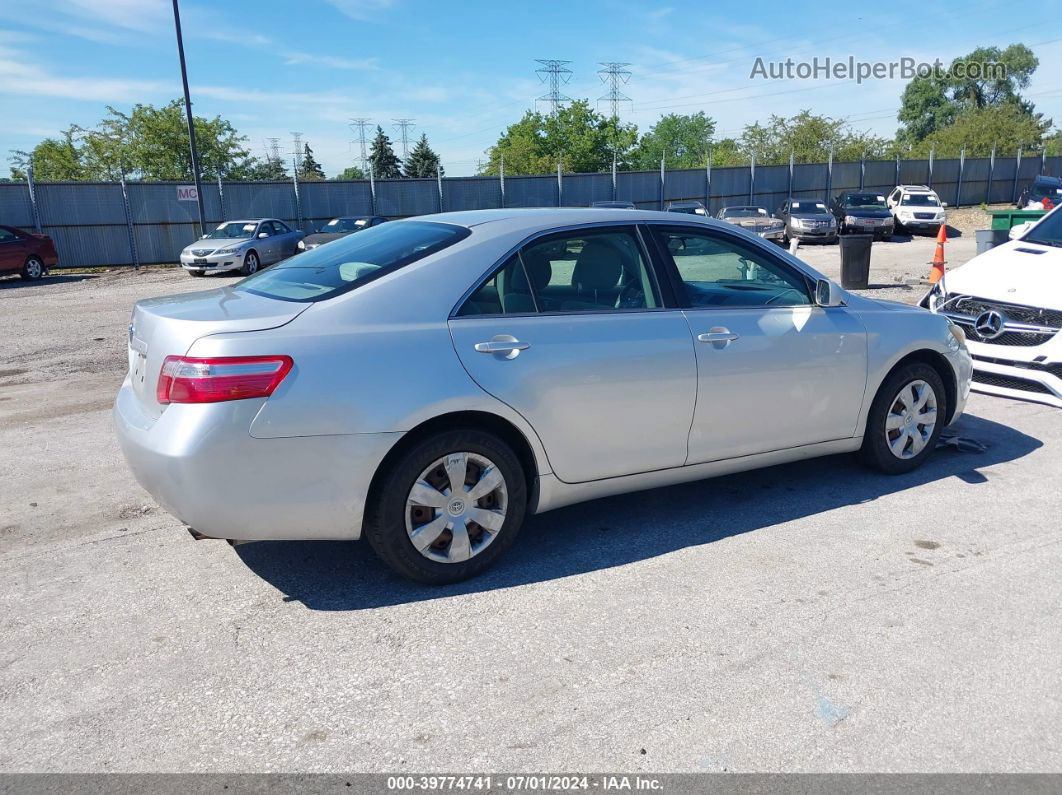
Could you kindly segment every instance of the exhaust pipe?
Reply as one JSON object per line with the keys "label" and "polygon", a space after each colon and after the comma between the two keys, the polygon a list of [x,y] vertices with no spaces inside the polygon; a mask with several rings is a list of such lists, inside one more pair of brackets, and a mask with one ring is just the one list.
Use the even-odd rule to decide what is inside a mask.
{"label": "exhaust pipe", "polygon": [[191,527],[187,527],[187,530],[191,536],[195,541],[208,540],[225,540],[230,546],[234,547],[241,544],[250,543],[251,541],[235,539],[221,539],[203,534]]}

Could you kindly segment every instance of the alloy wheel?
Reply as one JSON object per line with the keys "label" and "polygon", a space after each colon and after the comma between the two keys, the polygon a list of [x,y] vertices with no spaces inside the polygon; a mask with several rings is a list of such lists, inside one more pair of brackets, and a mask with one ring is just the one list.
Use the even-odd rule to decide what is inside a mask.
{"label": "alloy wheel", "polygon": [[43,273],[43,267],[41,262],[35,258],[30,258],[25,265],[25,269],[27,277],[34,280],[40,278]]}
{"label": "alloy wheel", "polygon": [[454,452],[438,459],[422,471],[408,494],[405,515],[406,530],[410,541],[420,554],[433,561],[445,563],[461,563],[479,554],[493,542],[504,525],[508,509],[508,488],[501,470],[485,456],[469,452]]}
{"label": "alloy wheel", "polygon": [[910,459],[920,454],[932,436],[937,422],[937,397],[935,391],[926,381],[920,379],[908,383],[899,390],[885,418],[885,434],[888,447],[894,456],[901,459]]}

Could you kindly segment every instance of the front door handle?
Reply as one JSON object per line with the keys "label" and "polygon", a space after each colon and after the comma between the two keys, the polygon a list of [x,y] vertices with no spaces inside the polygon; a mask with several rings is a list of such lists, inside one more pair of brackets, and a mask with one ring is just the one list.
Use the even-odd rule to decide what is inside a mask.
{"label": "front door handle", "polygon": [[698,342],[711,343],[715,349],[721,349],[727,346],[733,341],[739,339],[739,335],[731,332],[726,327],[713,327],[706,333],[699,334],[697,337]]}
{"label": "front door handle", "polygon": [[514,339],[502,340],[494,339],[490,341],[477,343],[474,346],[475,351],[482,353],[512,353],[528,349],[531,344]]}

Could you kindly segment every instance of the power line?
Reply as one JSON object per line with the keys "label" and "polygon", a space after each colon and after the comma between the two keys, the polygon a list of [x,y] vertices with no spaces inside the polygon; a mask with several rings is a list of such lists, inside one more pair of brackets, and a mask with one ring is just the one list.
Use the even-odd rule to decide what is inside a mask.
{"label": "power line", "polygon": [[360,145],[360,157],[361,169],[363,173],[367,173],[367,152],[366,129],[370,124],[370,119],[362,117],[351,119],[350,127],[352,131],[356,128],[358,133],[358,141]]}
{"label": "power line", "polygon": [[403,160],[408,159],[408,131],[411,127],[415,126],[414,119],[406,118],[392,119],[395,123],[395,127],[399,129],[401,138],[403,153]]}
{"label": "power line", "polygon": [[611,111],[610,118],[618,120],[618,107],[621,102],[633,102],[630,98],[620,92],[619,86],[628,82],[632,74],[627,68],[631,63],[617,62],[601,62],[602,69],[597,72],[601,80],[609,86],[608,93],[598,98],[598,102],[605,100],[609,102]]}
{"label": "power line", "polygon": [[548,83],[550,92],[537,98],[535,102],[544,101],[550,103],[550,115],[555,116],[558,112],[562,102],[570,102],[571,98],[561,93],[560,86],[570,82],[573,71],[566,66],[573,61],[550,59],[535,59],[543,66],[535,71],[542,81]]}

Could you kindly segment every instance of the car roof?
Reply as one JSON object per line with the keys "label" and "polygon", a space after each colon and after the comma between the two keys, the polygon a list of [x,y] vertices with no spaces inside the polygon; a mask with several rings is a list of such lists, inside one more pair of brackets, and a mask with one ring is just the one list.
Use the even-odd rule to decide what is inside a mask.
{"label": "car roof", "polygon": [[935,193],[935,190],[925,185],[897,185],[898,188],[907,192],[918,192]]}
{"label": "car roof", "polygon": [[219,225],[245,223],[243,224],[256,223],[260,223],[264,221],[274,221],[280,219],[270,218],[259,218],[255,219],[234,219],[221,222]]}
{"label": "car roof", "polygon": [[531,233],[570,226],[643,222],[698,223],[714,226],[722,230],[730,230],[731,226],[705,216],[693,215],[684,216],[680,219],[666,213],[655,210],[608,208],[514,208],[461,211],[433,214],[398,220],[393,223],[428,222],[448,223],[476,230],[480,234],[499,236],[519,231]]}
{"label": "car roof", "polygon": [[1034,178],[1033,184],[1037,183],[1055,185],[1062,185],[1062,177],[1056,176],[1041,175]]}

